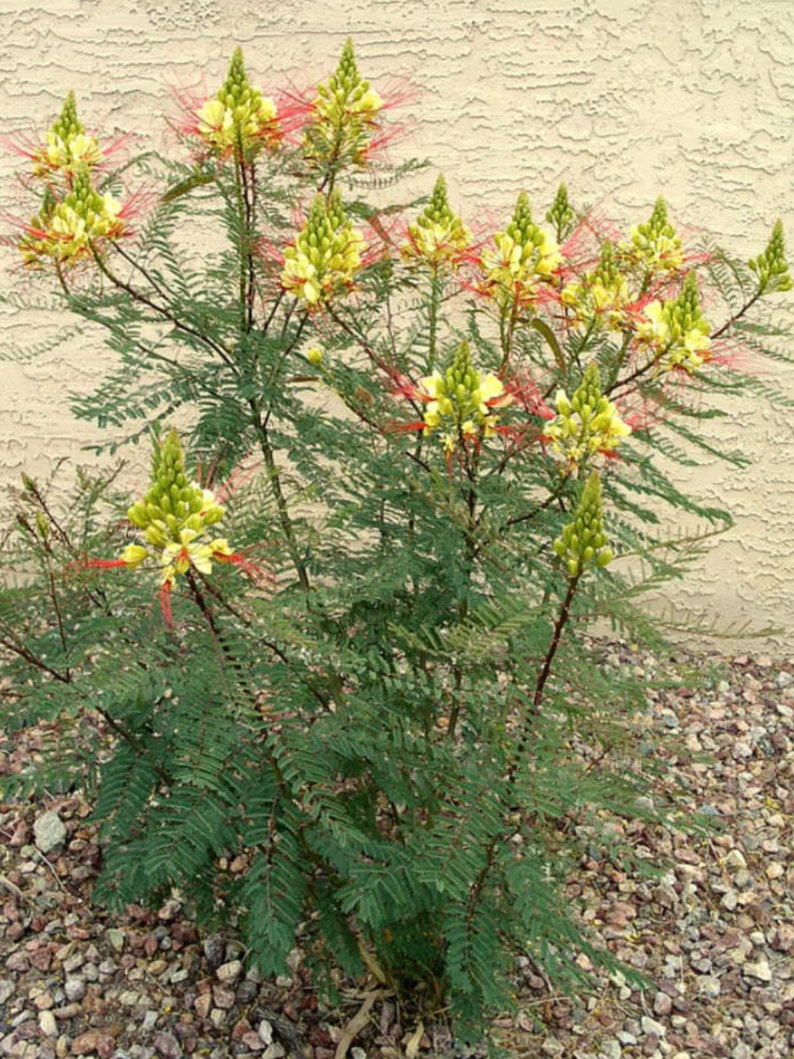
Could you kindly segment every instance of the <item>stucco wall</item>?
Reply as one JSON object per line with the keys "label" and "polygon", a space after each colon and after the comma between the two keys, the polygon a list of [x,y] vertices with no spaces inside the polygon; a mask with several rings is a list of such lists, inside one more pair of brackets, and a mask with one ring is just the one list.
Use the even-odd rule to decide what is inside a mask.
{"label": "stucco wall", "polygon": [[[792,131],[794,123],[794,9],[788,0],[325,0],[286,0],[270,5],[255,0],[5,0],[0,5],[0,109],[5,129],[46,130],[69,87],[77,90],[83,118],[107,131],[133,130],[161,141],[167,84],[195,81],[202,70],[212,86],[223,76],[233,45],[242,43],[249,67],[265,85],[287,74],[303,84],[327,75],[347,34],[355,39],[360,66],[374,80],[396,72],[421,90],[406,112],[414,127],[401,152],[430,157],[448,176],[453,200],[466,213],[487,205],[504,216],[522,188],[542,207],[561,178],[577,202],[595,203],[624,226],[646,217],[656,195],[663,192],[678,223],[718,233],[727,250],[746,256],[763,249],[772,221],[781,215],[794,250]],[[726,504],[736,515],[738,527],[718,543],[674,595],[678,608],[708,611],[726,621],[774,622],[784,629],[766,645],[780,656],[794,651],[794,570],[793,551],[794,437],[790,417],[748,401],[739,403],[718,434],[744,447],[756,463],[742,472],[711,462],[690,476],[703,496]],[[91,432],[69,416],[66,390],[91,387],[106,356],[91,336],[75,336],[63,349],[48,351],[22,365],[0,360],[0,479],[7,482],[24,467],[42,473],[61,455],[76,455]],[[49,334],[41,322],[5,307],[0,321],[5,342],[29,344]],[[0,199],[5,213],[14,213],[13,156],[0,155]],[[6,250],[1,258],[4,288],[25,283]],[[794,396],[794,371],[774,368],[785,389]]]}

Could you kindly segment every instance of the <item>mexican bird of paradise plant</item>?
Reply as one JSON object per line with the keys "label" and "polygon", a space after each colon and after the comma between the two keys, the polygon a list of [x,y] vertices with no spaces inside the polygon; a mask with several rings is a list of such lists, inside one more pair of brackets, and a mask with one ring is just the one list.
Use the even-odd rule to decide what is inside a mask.
{"label": "mexican bird of paradise plant", "polygon": [[[30,210],[7,240],[31,286],[52,283],[62,307],[106,334],[116,363],[93,394],[75,399],[76,414],[103,429],[97,451],[154,436],[150,484],[143,497],[120,499],[108,480],[82,472],[78,503],[64,515],[31,478],[20,495],[10,560],[38,572],[24,589],[2,595],[0,648],[20,691],[14,710],[61,719],[60,782],[95,783],[104,858],[95,896],[106,903],[159,902],[176,888],[202,923],[234,925],[263,973],[279,974],[299,956],[322,983],[357,974],[432,1018],[449,1009],[459,1032],[473,1036],[514,999],[515,956],[523,955],[554,983],[581,988],[575,948],[612,970],[618,965],[608,946],[582,931],[561,896],[570,873],[617,817],[697,826],[669,800],[652,801],[634,735],[644,689],[604,669],[588,624],[605,617],[631,638],[657,634],[639,604],[642,592],[679,575],[701,540],[731,522],[727,513],[683,493],[669,468],[718,447],[700,426],[719,412],[710,399],[759,385],[735,366],[763,353],[764,307],[792,287],[779,220],[762,252],[744,264],[709,246],[687,247],[663,198],[624,233],[559,187],[543,212],[540,189],[524,189],[489,230],[490,205],[469,222],[455,205],[452,179],[393,157],[403,131],[390,114],[411,92],[364,78],[349,40],[333,73],[312,89],[257,86],[238,47],[216,91],[179,90],[171,123],[173,156],[128,157],[131,141],[107,144],[84,127],[73,92],[44,137],[17,143]],[[117,739],[111,754],[86,746],[74,721],[95,703]],[[254,466],[230,504],[187,470],[209,459],[222,479]],[[705,522],[704,532],[672,541],[657,531],[663,511]],[[160,592],[162,622],[139,590],[151,575]],[[636,855],[611,831],[610,858]],[[250,557],[267,547],[267,586]]]}

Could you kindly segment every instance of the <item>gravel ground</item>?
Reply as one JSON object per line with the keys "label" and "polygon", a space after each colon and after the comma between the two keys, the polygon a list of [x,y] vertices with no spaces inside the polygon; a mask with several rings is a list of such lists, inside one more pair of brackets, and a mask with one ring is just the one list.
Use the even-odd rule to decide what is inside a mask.
{"label": "gravel ground", "polygon": [[[794,1056],[794,664],[736,656],[728,660],[713,687],[649,693],[654,742],[697,809],[713,816],[719,827],[710,837],[676,835],[639,823],[626,827],[638,857],[669,862],[668,874],[650,881],[619,870],[593,852],[569,887],[585,918],[614,953],[656,983],[643,994],[614,977],[592,995],[574,999],[554,997],[526,960],[517,967],[518,1016],[496,1020],[496,1036],[511,1054],[579,1059],[606,1057],[769,1059]],[[235,940],[199,936],[174,898],[154,913],[132,905],[123,917],[110,918],[87,902],[100,853],[84,799],[75,796],[22,806],[0,806],[0,1055],[28,1059],[81,1056],[103,1059],[178,1059],[183,1056],[323,1059],[455,1055],[443,1027],[424,1027],[402,1013],[384,990],[343,990],[343,1003],[325,1009],[305,979],[297,951],[292,975],[267,984],[245,971]],[[42,733],[34,729],[0,742],[0,768],[15,768],[39,749]],[[633,667],[639,681],[652,675],[658,661],[625,645],[611,645],[606,664]]]}

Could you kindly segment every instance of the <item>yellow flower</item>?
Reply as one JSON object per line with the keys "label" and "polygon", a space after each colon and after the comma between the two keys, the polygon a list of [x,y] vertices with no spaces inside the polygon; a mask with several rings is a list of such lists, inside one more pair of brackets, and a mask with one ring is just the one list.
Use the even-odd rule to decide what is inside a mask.
{"label": "yellow flower", "polygon": [[661,370],[685,369],[690,375],[710,359],[711,340],[709,336],[710,329],[700,310],[695,273],[688,274],[678,298],[663,302],[654,301],[644,308],[644,320],[637,326],[637,337],[641,343],[650,349]]}
{"label": "yellow flower", "polygon": [[98,140],[94,137],[79,133],[66,139],[51,130],[46,137],[46,143],[37,150],[34,156],[34,166],[33,171],[36,176],[45,176],[57,171],[73,173],[82,165],[95,166],[101,162],[102,154]]}
{"label": "yellow flower", "polygon": [[149,552],[147,548],[141,545],[129,544],[123,551],[121,555],[122,562],[127,566],[133,569],[138,568],[145,560],[148,556]]}
{"label": "yellow flower", "polygon": [[49,177],[55,174],[64,174],[69,180],[82,167],[90,168],[99,164],[104,157],[98,141],[95,137],[86,135],[85,128],[78,119],[74,91],[69,91],[60,115],[46,135],[45,142],[32,152],[33,172],[36,177]]}
{"label": "yellow flower", "polygon": [[223,518],[224,510],[210,490],[204,489],[196,482],[189,482],[185,473],[184,456],[177,432],[172,430],[163,443],[155,441],[149,490],[145,496],[130,507],[127,513],[129,521],[140,533],[145,543],[127,545],[117,560],[90,559],[85,565],[95,568],[125,567],[136,570],[149,558],[155,560],[161,567],[161,606],[167,625],[172,625],[171,604],[172,589],[177,576],[186,574],[192,569],[204,575],[211,574],[213,560],[236,565],[248,570],[255,569],[241,554],[232,552],[227,539],[218,537],[207,540],[207,530]]}
{"label": "yellow flower", "polygon": [[448,203],[445,178],[440,175],[437,179],[429,204],[416,220],[408,225],[408,238],[400,247],[401,255],[410,266],[429,266],[434,272],[444,267],[455,269],[471,242],[471,234],[458,215],[454,213]]}
{"label": "yellow flower", "polygon": [[319,84],[312,106],[312,116],[304,136],[303,152],[307,161],[316,166],[329,166],[335,169],[343,165],[366,166],[373,131],[377,130],[377,118],[384,104],[380,96],[358,72],[352,42],[348,39],[345,43],[339,64],[327,83]]}
{"label": "yellow flower", "polygon": [[502,308],[516,304],[527,305],[537,302],[541,284],[549,283],[562,262],[562,255],[554,238],[533,222],[527,195],[522,192],[518,198],[512,219],[506,230],[497,232],[493,238],[493,247],[484,249],[479,261],[485,273],[485,280],[481,287],[483,293],[494,298]]}
{"label": "yellow flower", "polygon": [[600,377],[597,365],[593,362],[587,367],[581,383],[570,400],[562,389],[558,390],[555,401],[557,415],[547,428],[544,434],[555,452],[565,457],[569,468],[575,468],[600,454],[611,455],[625,437],[631,435],[631,427],[621,419],[615,406],[601,391]]}
{"label": "yellow flower", "polygon": [[560,299],[573,313],[574,322],[585,327],[604,326],[611,331],[620,331],[627,328],[630,320],[625,311],[633,300],[626,277],[617,269],[612,244],[607,240],[602,247],[599,263],[594,272],[584,275],[581,279],[568,284],[561,292]]}
{"label": "yellow flower", "polygon": [[185,574],[191,566],[195,567],[198,571],[204,574],[210,574],[212,569],[212,549],[209,543],[201,543],[199,531],[187,528],[180,531],[179,540],[167,543],[162,552],[161,561],[164,570],[172,570],[177,574]]}
{"label": "yellow flower", "polygon": [[632,263],[642,268],[646,273],[673,272],[680,270],[684,262],[684,254],[680,238],[676,235],[674,227],[669,223],[664,199],[660,197],[657,201],[648,222],[634,226],[630,231],[630,242],[621,244],[621,250]]}
{"label": "yellow flower", "polygon": [[305,224],[293,243],[285,249],[281,281],[283,288],[293,293],[310,309],[326,303],[335,295],[349,291],[353,287],[354,277],[362,266],[362,255],[365,250],[365,240],[345,215],[338,192],[333,192],[327,200],[321,193],[315,197]]}
{"label": "yellow flower", "polygon": [[34,218],[17,244],[28,265],[36,267],[50,261],[60,265],[72,265],[91,258],[93,253],[100,251],[103,242],[117,240],[126,233],[121,204],[109,194],[101,194],[93,188],[87,167],[83,166],[77,171],[73,189],[59,202],[45,196],[45,202],[38,216]]}
{"label": "yellow flower", "polygon": [[468,344],[464,342],[460,345],[452,363],[444,375],[437,371],[420,380],[418,396],[426,401],[423,419],[423,432],[426,437],[440,428],[447,428],[439,435],[447,453],[451,452],[461,440],[474,437],[487,438],[497,434],[498,420],[493,409],[507,407],[514,400],[497,376],[490,374],[483,376],[472,368]]}
{"label": "yellow flower", "polygon": [[198,123],[196,130],[198,134],[221,158],[237,149],[249,155],[266,144],[272,145],[278,142],[277,122],[277,109],[272,100],[257,94],[253,100],[237,106],[229,106],[217,98],[208,101],[197,111]]}

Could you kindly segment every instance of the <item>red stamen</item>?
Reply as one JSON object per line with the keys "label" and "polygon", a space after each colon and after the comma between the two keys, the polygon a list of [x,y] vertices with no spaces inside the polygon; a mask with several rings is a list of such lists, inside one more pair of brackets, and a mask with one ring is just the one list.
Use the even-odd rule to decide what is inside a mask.
{"label": "red stamen", "polygon": [[123,559],[109,560],[89,557],[83,560],[76,561],[70,565],[78,566],[89,569],[107,569],[125,567],[128,565]]}
{"label": "red stamen", "polygon": [[172,586],[170,581],[164,581],[161,587],[160,594],[160,602],[161,610],[166,626],[170,629],[174,628],[172,609]]}

